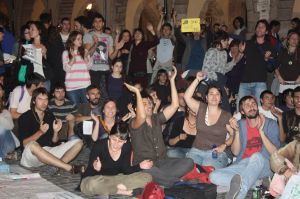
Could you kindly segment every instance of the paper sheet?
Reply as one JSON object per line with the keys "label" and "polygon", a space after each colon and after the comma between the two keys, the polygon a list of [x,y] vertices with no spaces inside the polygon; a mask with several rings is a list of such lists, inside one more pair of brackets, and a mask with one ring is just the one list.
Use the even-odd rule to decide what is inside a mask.
{"label": "paper sheet", "polygon": [[93,130],[93,122],[91,121],[83,121],[83,134],[86,135],[91,135]]}
{"label": "paper sheet", "polygon": [[55,192],[41,193],[37,193],[36,195],[38,199],[47,199],[51,198],[56,199],[83,199],[83,198],[72,193],[70,192],[64,191],[62,192]]}

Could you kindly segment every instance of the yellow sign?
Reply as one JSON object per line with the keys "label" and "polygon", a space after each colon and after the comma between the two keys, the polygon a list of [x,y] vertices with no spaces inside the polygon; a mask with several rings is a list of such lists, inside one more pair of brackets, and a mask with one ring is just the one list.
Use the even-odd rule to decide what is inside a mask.
{"label": "yellow sign", "polygon": [[200,18],[189,18],[185,19],[182,19],[181,22],[181,32],[200,32]]}

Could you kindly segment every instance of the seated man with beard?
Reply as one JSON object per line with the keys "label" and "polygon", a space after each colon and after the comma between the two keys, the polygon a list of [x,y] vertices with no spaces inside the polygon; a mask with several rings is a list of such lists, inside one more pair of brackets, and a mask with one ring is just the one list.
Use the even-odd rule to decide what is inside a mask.
{"label": "seated man with beard", "polygon": [[233,117],[229,122],[231,127],[235,132],[234,140],[231,146],[232,153],[237,157],[237,161],[228,167],[216,170],[210,174],[210,178],[211,182],[219,186],[229,187],[230,189],[226,196],[226,199],[236,198],[241,199],[246,197],[248,190],[252,188],[257,180],[273,175],[270,167],[269,158],[271,154],[278,149],[280,145],[279,136],[279,129],[275,120],[267,118],[258,112],[258,107],[257,102],[254,96],[245,96],[240,100],[239,105],[241,113],[246,117],[238,121]]}

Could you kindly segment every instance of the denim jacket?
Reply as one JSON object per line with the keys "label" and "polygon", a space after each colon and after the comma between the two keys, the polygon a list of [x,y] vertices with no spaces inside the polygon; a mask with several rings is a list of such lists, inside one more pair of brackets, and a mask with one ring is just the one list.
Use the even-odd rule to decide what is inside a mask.
{"label": "denim jacket", "polygon": [[[263,129],[264,132],[267,138],[274,144],[276,148],[279,148],[280,146],[279,133],[279,129],[278,125],[275,120],[269,119],[270,118],[265,118],[265,123]],[[237,122],[239,122],[240,130],[240,136],[241,148],[240,152],[237,157],[237,162],[241,161],[246,149],[247,145],[247,134],[246,119],[242,119]],[[270,155],[266,148],[264,144],[263,145],[260,153],[266,158],[269,159]]]}

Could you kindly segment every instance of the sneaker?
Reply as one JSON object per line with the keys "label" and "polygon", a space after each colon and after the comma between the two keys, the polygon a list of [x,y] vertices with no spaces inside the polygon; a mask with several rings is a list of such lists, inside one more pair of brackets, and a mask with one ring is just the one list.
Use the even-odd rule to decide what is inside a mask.
{"label": "sneaker", "polygon": [[225,197],[225,199],[235,199],[237,196],[240,190],[241,186],[241,176],[237,174],[236,175],[235,174],[231,180],[230,185],[230,189],[227,193]]}

